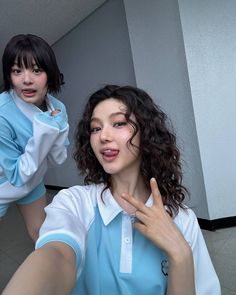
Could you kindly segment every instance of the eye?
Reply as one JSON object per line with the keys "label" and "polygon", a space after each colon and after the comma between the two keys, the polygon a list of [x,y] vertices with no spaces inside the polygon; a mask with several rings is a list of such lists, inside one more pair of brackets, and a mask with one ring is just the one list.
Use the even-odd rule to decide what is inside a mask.
{"label": "eye", "polygon": [[38,74],[44,71],[40,68],[36,67],[34,67],[33,70],[34,73]]}
{"label": "eye", "polygon": [[115,122],[113,125],[113,127],[115,127],[119,128],[128,124],[127,123],[126,121],[121,121],[119,122]]}
{"label": "eye", "polygon": [[102,129],[99,127],[92,127],[94,128],[90,128],[90,133],[93,134],[98,132]]}
{"label": "eye", "polygon": [[19,68],[13,68],[12,67],[11,72],[16,75],[21,73],[21,69]]}

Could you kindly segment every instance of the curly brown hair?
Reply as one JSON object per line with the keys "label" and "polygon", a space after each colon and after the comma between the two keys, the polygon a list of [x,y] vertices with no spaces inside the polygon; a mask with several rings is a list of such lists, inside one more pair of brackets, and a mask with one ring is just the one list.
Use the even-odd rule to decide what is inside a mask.
{"label": "curly brown hair", "polygon": [[[147,186],[149,186],[149,182],[152,177],[156,178],[163,201],[172,217],[178,213],[179,207],[184,208],[183,202],[186,196],[187,190],[182,184],[182,172],[180,160],[180,153],[176,143],[176,137],[170,122],[164,112],[154,103],[152,99],[144,90],[130,86],[107,85],[90,96],[88,103],[87,103],[81,120],[79,121],[75,136],[75,147],[74,158],[78,168],[83,176],[85,175],[84,184],[95,184],[104,183],[106,189],[111,187],[111,176],[105,172],[103,168],[97,159],[90,145],[90,122],[93,111],[97,104],[104,100],[111,98],[115,98],[125,104],[127,108],[126,113],[127,120],[134,130],[133,134],[128,143],[132,145],[132,140],[139,130],[140,134],[140,146],[139,146],[141,157],[141,173]],[[137,123],[131,120],[131,113],[135,116]]]}

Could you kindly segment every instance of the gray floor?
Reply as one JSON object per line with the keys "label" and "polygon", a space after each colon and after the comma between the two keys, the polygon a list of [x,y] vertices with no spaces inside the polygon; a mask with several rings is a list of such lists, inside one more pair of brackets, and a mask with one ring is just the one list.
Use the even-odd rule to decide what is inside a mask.
{"label": "gray floor", "polygon": [[[12,204],[7,214],[4,222],[0,227],[0,293],[17,268],[25,258],[33,249],[33,245],[26,233],[22,219],[15,206]],[[236,227],[223,229],[212,232],[203,230],[203,234],[205,238],[212,260],[221,282],[222,290],[222,295],[236,295]],[[54,193],[53,191],[49,191],[49,199]],[[214,295],[213,293],[208,295]]]}

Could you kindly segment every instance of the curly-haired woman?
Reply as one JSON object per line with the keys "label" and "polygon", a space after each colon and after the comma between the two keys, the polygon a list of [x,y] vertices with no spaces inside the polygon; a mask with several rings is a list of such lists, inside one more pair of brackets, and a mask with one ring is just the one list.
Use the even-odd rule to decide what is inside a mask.
{"label": "curly-haired woman", "polygon": [[[187,191],[182,184],[182,176],[179,151],[176,145],[176,138],[168,122],[167,117],[153,101],[147,93],[140,89],[129,86],[120,87],[113,85],[108,85],[92,95],[87,103],[83,116],[78,125],[76,136],[74,156],[79,169],[85,176],[85,185],[73,187],[60,191],[46,210],[47,217],[41,229],[35,252],[22,265],[3,294],[13,294],[16,287],[18,294],[82,294],[86,295],[129,294],[149,295],[155,294],[188,295],[195,294],[199,295],[220,294],[220,286],[194,213],[183,202]],[[27,284],[29,277],[31,284]]]}

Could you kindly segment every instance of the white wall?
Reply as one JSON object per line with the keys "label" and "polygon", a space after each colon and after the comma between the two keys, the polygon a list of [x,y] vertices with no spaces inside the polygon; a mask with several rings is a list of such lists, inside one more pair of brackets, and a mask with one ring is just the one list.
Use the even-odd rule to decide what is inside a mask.
{"label": "white wall", "polygon": [[[233,0],[225,2],[220,1],[176,0],[109,0],[70,33],[59,41],[54,47],[60,65],[65,75],[66,85],[60,98],[67,104],[71,128],[70,137],[73,147],[73,133],[86,97],[96,89],[106,83],[116,83],[136,85],[147,90],[167,113],[176,127],[178,140],[183,156],[184,182],[190,190],[191,198],[188,203],[200,218],[213,219],[235,216],[236,206],[234,185],[236,181],[236,101],[235,97],[236,83],[236,4]],[[46,183],[51,185],[68,186],[81,182],[71,156],[63,167],[48,171]]]}
{"label": "white wall", "polygon": [[220,218],[230,216],[235,216],[236,208],[236,193],[235,189],[236,179],[236,4],[235,0],[219,1],[179,0],[179,5],[188,69],[196,124],[206,190],[210,217],[210,219]]}
{"label": "white wall", "polygon": [[46,184],[61,187],[68,187],[82,182],[82,178],[78,176],[78,172],[73,159],[72,160],[73,139],[75,128],[80,116],[85,102],[90,94],[99,88],[109,83],[118,84],[126,84],[135,85],[135,79],[128,33],[123,3],[122,1],[113,0],[107,2],[81,23],[73,30],[53,46],[60,68],[64,75],[66,83],[60,97],[67,107],[69,117],[70,129],[69,137],[71,142],[68,159],[63,165],[49,170],[45,178]]}
{"label": "white wall", "polygon": [[189,204],[194,210],[199,217],[208,219],[209,217],[200,157],[195,124],[188,74],[178,7],[178,2],[175,0],[151,0],[147,1],[137,0],[124,0],[129,33],[133,58],[136,81],[138,86],[147,90],[168,114],[175,126],[184,161],[183,165],[184,171],[184,182],[190,190],[191,196]]}

